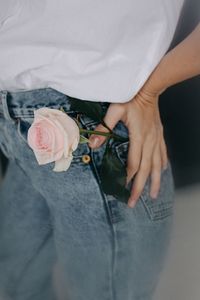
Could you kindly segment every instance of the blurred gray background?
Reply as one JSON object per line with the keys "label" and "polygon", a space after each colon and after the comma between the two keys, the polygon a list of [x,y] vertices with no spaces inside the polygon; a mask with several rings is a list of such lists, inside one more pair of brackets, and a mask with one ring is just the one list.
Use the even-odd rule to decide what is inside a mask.
{"label": "blurred gray background", "polygon": [[[200,300],[200,192],[200,76],[169,88],[162,96],[160,100],[160,107],[162,119],[165,129],[165,136],[173,169],[176,190],[174,226],[170,248],[168,257],[166,262],[166,266],[160,279],[156,295],[155,300]],[[187,36],[193,30],[200,20],[200,0],[188,0],[185,3],[175,36],[171,46],[172,48]]]}

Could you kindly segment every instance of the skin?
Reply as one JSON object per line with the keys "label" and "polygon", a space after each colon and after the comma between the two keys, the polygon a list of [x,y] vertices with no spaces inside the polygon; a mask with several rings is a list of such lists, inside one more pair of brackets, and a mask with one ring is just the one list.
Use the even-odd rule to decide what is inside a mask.
{"label": "skin", "polygon": [[[120,119],[127,126],[129,134],[129,148],[127,162],[127,184],[135,174],[134,181],[131,190],[131,195],[128,201],[128,207],[134,207],[138,200],[142,192],[148,176],[150,176],[151,180],[150,196],[155,200],[160,189],[161,173],[162,169],[167,168],[168,158],[166,145],[163,134],[163,127],[160,118],[159,108],[158,104],[160,95],[169,87],[175,84],[200,74],[200,23],[192,33],[177,46],[166,54],[151,74],[146,82],[137,95],[127,102],[123,103],[111,103],[104,119],[105,122],[112,130]],[[106,137],[97,135],[92,134],[90,138],[89,146],[94,149],[99,147],[106,141]],[[94,129],[105,132],[109,132],[101,123]]]}

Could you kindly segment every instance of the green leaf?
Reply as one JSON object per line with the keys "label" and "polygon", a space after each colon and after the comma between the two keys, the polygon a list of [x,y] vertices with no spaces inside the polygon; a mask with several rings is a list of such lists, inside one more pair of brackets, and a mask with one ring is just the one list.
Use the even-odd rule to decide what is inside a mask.
{"label": "green leaf", "polygon": [[130,196],[130,192],[126,187],[126,177],[127,175],[126,168],[118,158],[110,146],[106,148],[100,168],[99,174],[101,181],[102,188],[106,195],[107,194],[112,195],[122,202],[127,203]]}
{"label": "green leaf", "polygon": [[90,142],[89,141],[89,139],[84,136],[80,135],[80,138],[79,143],[82,144]]}
{"label": "green leaf", "polygon": [[70,103],[70,108],[73,110],[80,112],[84,114],[95,121],[99,123],[101,123],[103,118],[104,118],[104,115],[102,107],[98,102],[83,100],[78,99],[70,97],[69,99]]}

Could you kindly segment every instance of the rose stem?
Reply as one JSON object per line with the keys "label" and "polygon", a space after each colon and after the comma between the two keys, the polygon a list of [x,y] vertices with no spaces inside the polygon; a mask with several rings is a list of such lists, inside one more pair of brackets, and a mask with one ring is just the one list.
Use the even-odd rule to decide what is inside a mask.
{"label": "rose stem", "polygon": [[119,140],[124,141],[128,141],[128,139],[120,136],[113,133],[109,134],[111,133],[108,133],[100,131],[90,130],[84,129],[80,129],[80,132],[82,132],[94,134],[105,136],[113,137]]}

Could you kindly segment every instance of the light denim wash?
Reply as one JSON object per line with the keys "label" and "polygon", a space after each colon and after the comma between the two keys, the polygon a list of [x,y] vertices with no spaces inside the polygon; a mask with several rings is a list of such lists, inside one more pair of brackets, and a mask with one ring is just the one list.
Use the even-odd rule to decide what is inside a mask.
{"label": "light denim wash", "polygon": [[[160,191],[157,200],[152,200],[149,195],[150,183],[150,177],[146,183],[142,194],[134,209],[130,208],[124,203],[119,201],[113,196],[105,194],[101,188],[99,173],[99,167],[105,148],[105,144],[93,151],[87,144],[80,144],[74,152],[74,158],[70,167],[66,172],[57,173],[52,171],[54,163],[39,166],[33,152],[27,143],[27,131],[33,120],[33,110],[44,106],[55,108],[63,107],[69,115],[76,116],[77,112],[70,110],[69,97],[51,88],[45,88],[28,91],[11,92],[7,91],[0,91],[0,146],[3,152],[9,159],[9,165],[0,190],[0,293],[5,299],[18,300],[58,300],[53,283],[53,272],[55,264],[59,266],[66,300],[152,300],[153,296],[166,261],[172,232],[174,200],[174,184],[170,162],[166,170],[162,171]],[[126,162],[129,142],[118,142],[114,143],[114,152],[124,165]],[[90,118],[82,115],[80,120],[83,127],[89,129],[94,129],[97,124]],[[128,138],[128,129],[120,120],[113,131]],[[85,153],[91,157],[90,163],[85,163],[82,157]],[[103,109],[108,109],[104,102],[100,102]]]}

